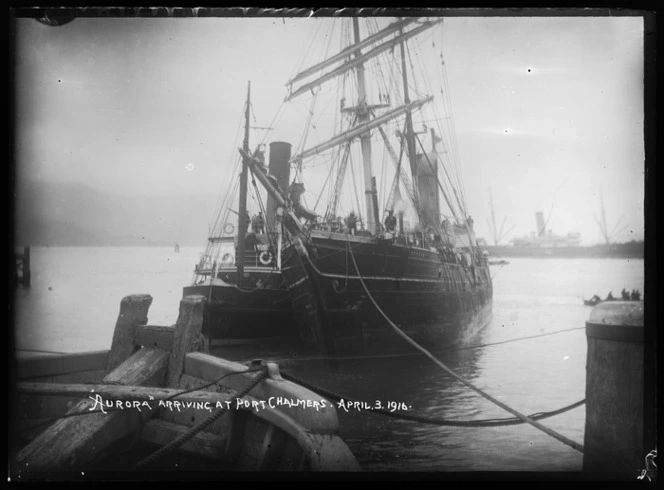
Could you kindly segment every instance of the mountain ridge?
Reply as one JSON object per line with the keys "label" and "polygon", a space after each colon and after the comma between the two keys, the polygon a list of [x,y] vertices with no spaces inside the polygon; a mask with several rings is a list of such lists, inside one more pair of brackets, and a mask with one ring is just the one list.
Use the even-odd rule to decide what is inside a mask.
{"label": "mountain ridge", "polygon": [[179,244],[183,246],[204,244],[217,196],[210,194],[187,196],[167,196],[163,195],[133,196],[118,195],[96,189],[81,183],[55,183],[39,181],[29,181],[17,186],[15,204],[15,243],[20,245],[45,246],[155,246]]}

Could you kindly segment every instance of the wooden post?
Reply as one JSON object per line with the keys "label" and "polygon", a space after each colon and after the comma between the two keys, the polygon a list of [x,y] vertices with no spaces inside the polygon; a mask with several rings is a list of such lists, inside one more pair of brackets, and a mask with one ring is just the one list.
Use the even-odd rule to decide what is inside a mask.
{"label": "wooden post", "polygon": [[117,320],[107,366],[108,371],[112,371],[134,353],[137,348],[135,341],[136,330],[137,326],[147,324],[147,317],[149,308],[152,302],[152,296],[145,294],[131,295],[122,299],[120,308],[120,312]]}
{"label": "wooden post", "polygon": [[30,247],[24,247],[24,251],[22,267],[22,285],[25,287],[30,287],[31,280],[30,257]]}
{"label": "wooden post", "polygon": [[586,325],[586,332],[588,345],[586,383],[586,419],[583,468],[584,472],[595,473],[606,478],[635,480],[641,469],[645,468],[645,458],[650,448],[644,448],[644,355],[643,302],[614,301],[595,306]]}
{"label": "wooden post", "polygon": [[167,386],[172,387],[178,387],[184,368],[185,355],[190,352],[198,352],[209,353],[209,339],[204,336],[202,331],[204,314],[206,302],[206,298],[200,294],[194,296],[188,296],[182,299],[180,305],[179,316],[175,328],[172,351],[169,363],[167,381]]}

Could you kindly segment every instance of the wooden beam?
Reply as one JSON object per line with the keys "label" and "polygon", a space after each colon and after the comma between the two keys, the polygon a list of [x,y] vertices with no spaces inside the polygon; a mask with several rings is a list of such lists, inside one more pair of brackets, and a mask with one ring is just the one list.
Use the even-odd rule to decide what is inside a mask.
{"label": "wooden beam", "polygon": [[138,327],[136,331],[135,344],[142,347],[157,348],[170,352],[173,346],[173,341],[175,326],[166,326],[144,325]]}
{"label": "wooden beam", "polygon": [[[86,468],[106,447],[134,431],[145,417],[149,417],[151,412],[132,410],[89,414],[64,418],[55,423],[32,441],[17,454],[17,472],[25,475],[48,471],[63,471]],[[159,384],[163,379],[167,365],[169,354],[161,350],[141,349],[112,372],[104,378],[104,383],[111,383],[127,385],[144,385]],[[92,399],[80,401],[69,413],[87,413],[96,405]]]}
{"label": "wooden beam", "polygon": [[148,310],[152,302],[152,296],[145,294],[131,295],[122,299],[120,308],[120,312],[117,320],[112,343],[108,359],[107,368],[109,372],[113,370],[132,355],[136,351],[135,340],[135,333],[138,325],[145,325],[147,321]]}
{"label": "wooden beam", "polygon": [[175,328],[173,340],[173,346],[168,368],[167,382],[167,386],[172,387],[178,387],[182,375],[184,371],[184,363],[186,354],[193,352],[209,353],[209,341],[203,334],[202,329],[206,299],[203,295],[186,296],[181,300],[179,315]]}
{"label": "wooden beam", "polygon": [[68,354],[56,355],[45,354],[19,360],[17,364],[17,379],[22,379],[44,377],[51,377],[59,375],[92,371],[105,370],[107,366],[109,351],[106,350],[102,351]]}

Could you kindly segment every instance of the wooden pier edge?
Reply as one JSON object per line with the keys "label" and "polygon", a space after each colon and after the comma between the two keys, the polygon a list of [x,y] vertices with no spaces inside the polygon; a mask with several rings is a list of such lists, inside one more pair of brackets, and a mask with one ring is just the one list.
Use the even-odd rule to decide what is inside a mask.
{"label": "wooden pier edge", "polygon": [[639,472],[646,467],[646,454],[655,448],[645,447],[644,392],[644,311],[642,301],[617,301],[603,303],[595,306],[585,327],[588,347],[586,372],[586,421],[584,439],[583,472],[603,478],[635,480]]}
{"label": "wooden pier edge", "polygon": [[[108,368],[101,384],[109,387],[101,392],[123,391],[119,386],[115,391],[111,385],[123,385],[128,390],[146,391],[143,387],[179,390],[183,375],[190,376],[193,365],[198,365],[206,372],[222,370],[243,371],[248,367],[209,355],[209,342],[202,330],[206,298],[202,296],[187,296],[181,300],[178,319],[173,327],[147,326],[147,314],[153,298],[148,294],[129,295],[122,300],[110,350],[87,354],[95,366],[100,362]],[[90,414],[61,418],[21,449],[12,461],[17,477],[27,479],[47,473],[87,470],[107,448],[142,427],[156,428],[149,419],[156,411],[136,411],[132,410]],[[287,409],[267,410],[258,417],[288,433],[300,444],[311,469],[327,471],[360,471],[359,465],[339,434],[336,410],[333,408],[324,415],[315,417],[312,413],[290,413]],[[58,369],[51,371],[35,363],[18,378],[26,379],[44,378],[57,381],[59,375],[69,375],[75,372],[74,359],[87,358],[85,354],[63,355],[58,362],[48,361],[47,365]],[[278,374],[278,368],[273,366],[271,375],[250,394],[258,398],[285,390],[293,396],[314,395],[299,386],[284,380]],[[66,413],[70,414],[89,412],[96,403],[89,395]],[[235,383],[246,385],[247,377],[241,375],[228,378],[231,391],[240,389]],[[71,388],[45,388],[54,395],[53,390],[69,391],[80,394],[81,387],[69,384]],[[45,389],[37,383],[22,383],[34,394]],[[200,381],[210,377],[200,374]]]}
{"label": "wooden pier edge", "polygon": [[[137,338],[140,326],[147,324],[147,314],[153,298],[149,295],[141,294],[124,297],[122,301],[107,362],[107,374],[101,383],[134,386],[176,386],[184,368],[184,359],[187,353],[206,349],[208,344],[201,336],[201,332],[205,298],[201,296],[184,298],[181,302],[179,316],[173,334],[173,347],[171,352],[151,347],[140,348]],[[119,440],[133,431],[144,421],[151,416],[152,412],[141,413],[120,411],[104,414],[100,413],[61,418],[19,451],[16,460],[17,470],[25,474],[39,472],[70,470],[84,467],[92,461],[110,444]],[[83,399],[68,414],[90,411],[94,405],[93,399]]]}

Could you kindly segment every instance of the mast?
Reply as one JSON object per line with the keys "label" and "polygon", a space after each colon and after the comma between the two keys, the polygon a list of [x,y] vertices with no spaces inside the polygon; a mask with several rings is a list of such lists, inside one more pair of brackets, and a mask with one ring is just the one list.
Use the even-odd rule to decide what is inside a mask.
{"label": "mast", "polygon": [[[248,170],[248,165],[246,157],[243,157],[242,169],[240,180],[240,186],[238,230],[238,249],[236,255],[237,277],[237,285],[243,287],[245,248],[245,244],[247,225],[246,221],[247,207],[247,192]],[[251,83],[249,80],[248,84],[246,105],[245,112],[245,126],[243,146],[246,155],[249,153],[249,147],[250,95]]]}
{"label": "mast", "polygon": [[[372,181],[372,173],[371,160],[372,156],[371,145],[371,136],[369,131],[365,131],[360,137],[364,175],[367,227],[370,232],[377,233],[377,228],[375,218]],[[368,122],[370,118],[370,114],[366,107],[367,106],[365,80],[364,66],[361,62],[357,67],[358,98],[357,105],[357,119],[359,124],[363,124]],[[357,17],[353,17],[353,23],[354,37],[356,45],[361,42],[359,28],[359,23]],[[362,54],[359,50],[354,53],[355,58],[359,58]]]}
{"label": "mast", "polygon": [[[412,178],[414,183],[418,182],[416,155],[415,139],[412,120],[412,113],[409,108],[406,112],[406,135],[407,151],[411,169]],[[410,103],[406,65],[404,41],[401,41],[400,45],[402,74],[404,93],[404,103],[407,108]],[[419,203],[417,184],[414,188],[416,198]]]}

